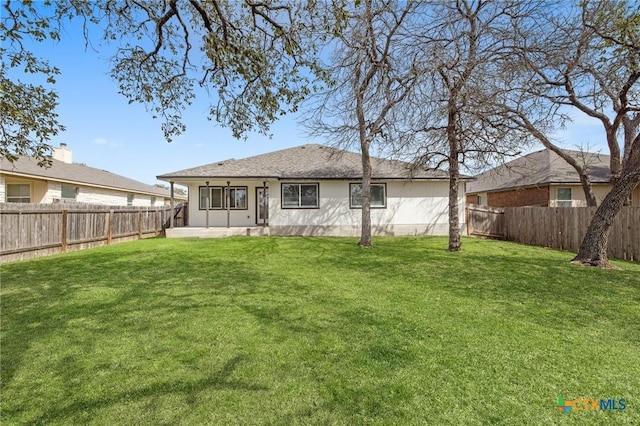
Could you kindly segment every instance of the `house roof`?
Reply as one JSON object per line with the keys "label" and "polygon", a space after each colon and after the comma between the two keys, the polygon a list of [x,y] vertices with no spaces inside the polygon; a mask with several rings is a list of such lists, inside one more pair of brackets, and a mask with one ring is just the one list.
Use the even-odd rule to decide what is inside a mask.
{"label": "house roof", "polygon": [[[156,178],[163,180],[199,178],[242,178],[305,179],[362,179],[362,166],[360,154],[317,144],[308,144],[300,146],[241,159],[230,159],[161,175]],[[396,179],[439,180],[448,179],[448,173],[440,170],[417,169],[407,162],[371,157],[372,171],[372,179]]]}
{"label": "house roof", "polygon": [[13,164],[5,158],[0,159],[0,173],[30,178],[51,180],[112,189],[155,196],[170,197],[170,190],[150,185],[106,171],[75,163],[67,163],[56,159],[52,159],[51,167],[46,168],[38,166],[37,161],[29,157],[21,156]]}
{"label": "house roof", "polygon": [[[545,186],[551,184],[580,184],[579,176],[575,169],[553,151],[546,149],[526,155],[476,176],[476,180],[467,183],[467,193],[489,192],[507,189],[527,187]],[[610,177],[609,156],[601,154],[567,150],[562,150],[578,161],[578,164],[587,164],[587,171],[592,183],[609,183]]]}

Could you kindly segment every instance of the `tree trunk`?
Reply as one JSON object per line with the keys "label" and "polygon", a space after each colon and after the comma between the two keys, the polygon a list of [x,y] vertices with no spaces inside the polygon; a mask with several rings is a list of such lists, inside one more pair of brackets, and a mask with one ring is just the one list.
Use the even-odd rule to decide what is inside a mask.
{"label": "tree trunk", "polygon": [[587,206],[592,207],[597,207],[597,200],[593,191],[592,185],[591,184],[590,179],[586,172],[584,173],[579,173],[581,182],[587,205]]}
{"label": "tree trunk", "polygon": [[369,153],[369,144],[362,143],[361,146],[361,152],[363,172],[362,187],[362,211],[361,238],[359,244],[362,247],[372,247],[371,228],[370,201],[371,165]]}
{"label": "tree trunk", "polygon": [[597,200],[594,193],[586,167],[579,164],[577,160],[572,157],[561,149],[549,142],[550,143],[543,143],[544,146],[554,152],[570,165],[571,165],[578,174],[580,179],[582,188],[584,193],[587,206],[593,207],[597,207]]}
{"label": "tree trunk", "polygon": [[458,192],[460,176],[459,169],[459,153],[458,144],[456,136],[455,122],[456,112],[450,108],[449,115],[449,124],[447,130],[447,136],[449,144],[449,219],[449,243],[448,250],[451,252],[459,252],[461,248],[461,243],[459,221],[458,198]]}
{"label": "tree trunk", "polygon": [[458,196],[459,180],[460,180],[459,169],[457,160],[451,161],[450,159],[449,180],[449,243],[448,250],[452,252],[458,252],[461,248],[461,242],[459,222]]}
{"label": "tree trunk", "polygon": [[577,255],[571,262],[579,263],[588,266],[592,266],[605,268],[611,266],[609,262],[607,252],[609,232],[614,219],[634,189],[640,181],[640,169],[633,173],[623,174],[615,182],[611,190],[598,208],[586,232]]}

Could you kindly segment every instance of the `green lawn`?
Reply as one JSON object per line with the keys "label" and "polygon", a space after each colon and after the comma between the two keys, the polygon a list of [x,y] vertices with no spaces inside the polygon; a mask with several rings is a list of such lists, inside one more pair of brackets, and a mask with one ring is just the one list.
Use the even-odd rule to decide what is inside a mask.
{"label": "green lawn", "polygon": [[[1,266],[1,424],[13,424],[434,424],[506,424],[510,425],[587,424],[640,424],[640,264],[616,262],[624,270],[596,270],[569,264],[572,254],[502,242],[465,239],[459,255],[446,252],[446,238],[379,238],[372,249],[360,249],[355,239],[273,237],[196,240],[153,239]],[[625,411],[571,411],[565,415],[554,407],[558,398],[625,398]]]}

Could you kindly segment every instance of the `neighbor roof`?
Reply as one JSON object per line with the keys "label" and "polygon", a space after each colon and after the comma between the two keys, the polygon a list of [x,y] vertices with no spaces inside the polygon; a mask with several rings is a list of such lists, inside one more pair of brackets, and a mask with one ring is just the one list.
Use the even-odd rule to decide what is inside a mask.
{"label": "neighbor roof", "polygon": [[[467,193],[475,193],[496,191],[504,189],[543,186],[551,184],[580,184],[579,176],[575,169],[553,151],[547,149],[534,152],[478,175],[475,181],[467,183]],[[587,172],[592,183],[610,183],[609,156],[601,154],[567,150],[562,150],[574,158],[581,164],[587,164]]]}
{"label": "neighbor roof", "polygon": [[[198,178],[250,178],[297,179],[362,179],[362,173],[361,154],[316,144],[305,145],[241,159],[230,159],[161,175],[156,178],[163,180]],[[408,162],[371,157],[372,171],[372,179],[433,179],[437,180],[448,179],[448,173],[444,171],[414,168]]]}
{"label": "neighbor roof", "polygon": [[170,197],[170,192],[166,189],[150,185],[106,171],[75,163],[71,164],[58,160],[52,159],[51,167],[46,168],[38,166],[37,161],[29,157],[21,156],[13,164],[5,158],[0,159],[0,171],[3,173],[18,176],[51,180],[101,187],[117,190],[121,190],[155,196]]}

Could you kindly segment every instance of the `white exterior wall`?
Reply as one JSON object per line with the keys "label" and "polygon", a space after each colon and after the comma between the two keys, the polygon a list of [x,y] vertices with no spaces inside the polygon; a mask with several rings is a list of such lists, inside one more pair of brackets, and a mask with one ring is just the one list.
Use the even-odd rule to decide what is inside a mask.
{"label": "white exterior wall", "polygon": [[[401,182],[397,181],[379,182],[374,183],[386,183],[387,203],[386,208],[371,208],[372,231],[374,235],[448,235],[448,182],[428,181]],[[280,183],[277,191],[270,191],[270,205],[271,219],[269,224],[272,234],[335,235],[355,236],[360,234],[361,210],[349,208],[349,184],[356,181],[321,181],[319,187],[320,205],[319,209],[281,209],[281,196]],[[461,226],[464,227],[464,184],[460,184],[459,199]]]}
{"label": "white exterior wall", "polygon": [[[245,227],[256,226],[256,187],[262,187],[262,182],[252,181],[237,181],[231,180],[230,187],[247,186],[247,209],[230,210],[230,226],[235,227]],[[206,226],[206,210],[199,210],[199,187],[205,187],[206,183],[202,182],[197,184],[189,184],[188,189],[189,217],[189,226],[198,227],[202,227]],[[209,227],[227,227],[227,209],[219,210],[209,209]],[[226,179],[225,181],[209,181],[209,187],[219,186],[227,187]],[[279,192],[279,185],[275,181],[267,184],[271,191],[275,191],[276,185]],[[270,203],[270,214],[271,212],[271,201]]]}
{"label": "white exterior wall", "polygon": [[[127,193],[105,189],[68,184],[70,186],[78,187],[79,189],[75,201],[81,203],[116,206],[127,206]],[[63,183],[49,181],[47,184],[47,190],[41,202],[44,203],[51,203],[58,202],[61,200],[62,188]]]}
{"label": "white exterior wall", "polygon": [[[82,187],[81,185],[75,201],[83,203],[117,206],[127,206],[127,199],[129,192],[110,190],[101,188],[87,187]],[[132,206],[135,207],[147,207],[151,206],[151,196],[139,194],[134,194]],[[163,197],[156,197],[156,205],[163,205]]]}
{"label": "white exterior wall", "polygon": [[[39,203],[49,204],[61,201],[61,188],[63,184],[60,182],[9,176],[5,177],[5,174],[0,174],[0,202],[6,202],[6,183],[28,183],[31,187],[31,203]],[[83,186],[76,184],[67,184],[79,188],[76,198],[76,202],[92,204],[116,206],[127,206],[127,196],[130,192],[87,186]],[[151,204],[151,200],[152,196],[144,194],[134,194],[133,207],[139,207],[162,206],[165,204],[165,198],[159,195],[155,197],[155,204]]]}
{"label": "white exterior wall", "polygon": [[[373,235],[448,235],[448,181],[380,182],[375,183],[386,183],[387,203],[386,208],[371,208]],[[319,183],[319,208],[281,209],[281,185],[288,182],[272,181],[267,183],[269,190],[269,225],[270,233],[276,235],[322,235],[355,236],[360,234],[361,209],[350,209],[349,204],[349,184],[357,181],[293,181],[289,183]],[[256,226],[256,187],[262,187],[262,182],[252,181],[231,181],[231,186],[247,186],[248,208],[244,210],[230,210],[230,227],[245,227]],[[199,209],[199,187],[206,184],[202,183],[189,185],[189,227],[204,227],[206,223],[206,211]],[[227,210],[209,210],[209,227],[227,227]],[[464,229],[464,183],[459,187],[459,201],[461,229]],[[210,181],[209,186],[226,186],[226,181]]]}

